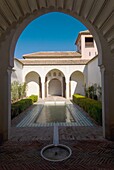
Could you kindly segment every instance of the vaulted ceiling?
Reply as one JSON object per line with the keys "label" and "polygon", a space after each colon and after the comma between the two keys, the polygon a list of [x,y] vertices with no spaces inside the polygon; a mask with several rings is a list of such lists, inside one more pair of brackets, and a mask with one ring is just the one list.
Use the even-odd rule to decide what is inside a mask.
{"label": "vaulted ceiling", "polygon": [[25,18],[29,16],[33,13],[43,9],[55,9],[55,11],[60,10],[66,10],[70,12],[70,11],[74,13],[79,16],[80,16],[87,20],[99,30],[108,43],[112,51],[114,52],[114,0],[0,0],[0,37],[13,28],[18,22],[22,22]]}

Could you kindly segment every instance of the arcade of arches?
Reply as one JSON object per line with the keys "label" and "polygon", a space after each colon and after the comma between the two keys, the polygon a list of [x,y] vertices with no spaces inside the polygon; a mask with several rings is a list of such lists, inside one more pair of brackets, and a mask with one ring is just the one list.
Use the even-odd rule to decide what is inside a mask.
{"label": "arcade of arches", "polygon": [[[29,96],[33,94],[37,95],[42,98],[44,99],[45,97],[52,96],[60,96],[65,97],[68,99],[69,99],[73,96],[72,95],[77,93],[83,95],[84,95],[84,75],[82,72],[78,71],[73,72],[70,77],[66,74],[63,74],[62,71],[61,71],[57,69],[52,69],[54,70],[50,70],[45,76],[45,74],[44,72],[45,81],[46,82],[42,83],[42,76],[41,76],[37,73],[34,71],[28,72],[26,76],[25,77],[25,81],[27,85],[27,96]],[[68,82],[68,83],[65,82],[69,81]],[[44,71],[45,73],[45,70]]]}
{"label": "arcade of arches", "polygon": [[[10,136],[10,116],[11,108],[10,97],[11,71],[13,66],[14,58],[13,60],[15,46],[19,36],[26,26],[33,20],[43,14],[54,11],[63,12],[70,15],[79,20],[90,30],[96,41],[98,49],[99,66],[100,66],[102,77],[102,92],[103,96],[102,100],[103,114],[103,136],[110,140],[114,140],[114,94],[113,96],[114,88],[114,4],[113,0],[69,0],[26,0],[22,1],[8,0],[0,0],[0,14],[1,12],[0,19],[0,81],[1,79],[0,88],[0,141],[8,140]],[[30,79],[29,74],[26,78],[29,84]],[[71,80],[74,79],[72,74]],[[54,82],[50,81],[50,85]]]}

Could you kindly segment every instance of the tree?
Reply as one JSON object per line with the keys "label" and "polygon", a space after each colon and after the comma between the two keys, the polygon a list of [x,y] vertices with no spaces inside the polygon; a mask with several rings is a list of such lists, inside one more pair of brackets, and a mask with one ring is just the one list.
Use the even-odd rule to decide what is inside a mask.
{"label": "tree", "polygon": [[11,99],[13,103],[15,101],[23,98],[26,97],[26,83],[19,84],[19,82],[18,81],[14,81],[13,83],[12,81],[11,88]]}

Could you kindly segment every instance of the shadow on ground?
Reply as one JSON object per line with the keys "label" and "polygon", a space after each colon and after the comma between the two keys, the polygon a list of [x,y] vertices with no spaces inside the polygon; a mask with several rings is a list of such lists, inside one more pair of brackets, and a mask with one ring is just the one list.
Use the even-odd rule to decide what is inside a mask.
{"label": "shadow on ground", "polygon": [[50,162],[43,159],[40,154],[41,149],[45,146],[51,143],[49,142],[51,141],[32,141],[26,142],[24,141],[20,142],[14,141],[10,141],[6,142],[3,146],[0,146],[0,170],[52,170],[96,170],[100,169],[105,170],[114,170],[114,144],[113,142],[103,141],[94,141],[90,140],[84,141],[83,140],[79,141],[64,141],[64,140],[59,143],[65,144],[71,148],[72,150],[72,154],[70,158],[64,161],[56,163],[54,162]]}

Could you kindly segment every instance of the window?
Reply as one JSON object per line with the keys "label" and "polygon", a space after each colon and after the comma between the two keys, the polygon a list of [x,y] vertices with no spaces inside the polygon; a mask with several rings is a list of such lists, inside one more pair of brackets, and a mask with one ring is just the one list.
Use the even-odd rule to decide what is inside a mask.
{"label": "window", "polygon": [[59,72],[58,76],[61,76],[61,72]]}
{"label": "window", "polygon": [[89,56],[91,56],[91,52],[89,52]]}
{"label": "window", "polygon": [[54,71],[53,76],[56,76],[56,72],[55,73]]}
{"label": "window", "polygon": [[51,73],[49,73],[48,76],[51,76]]}
{"label": "window", "polygon": [[94,42],[93,37],[85,37],[85,47],[88,48],[94,47]]}

